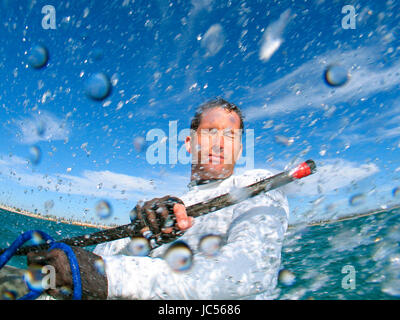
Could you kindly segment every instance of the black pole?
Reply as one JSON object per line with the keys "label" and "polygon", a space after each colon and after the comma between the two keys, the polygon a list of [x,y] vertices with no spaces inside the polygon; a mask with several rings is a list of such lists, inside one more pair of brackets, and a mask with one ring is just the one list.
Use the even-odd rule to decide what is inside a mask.
{"label": "black pole", "polygon": [[[313,160],[308,160],[292,170],[282,172],[278,174],[262,180],[240,189],[234,194],[227,193],[212,199],[208,201],[196,204],[186,207],[188,216],[196,217],[213,212],[232,205],[251,197],[253,197],[263,192],[267,192],[273,190],[289,183],[295,180],[300,179],[316,172],[316,166]],[[62,242],[68,245],[82,247],[94,245],[123,238],[128,237],[138,237],[142,236],[139,230],[141,229],[140,222],[141,221],[137,220],[132,223],[101,231],[90,234],[64,239],[56,242]],[[49,244],[43,244],[36,246],[29,246],[21,248],[16,252],[16,255],[24,255],[32,251],[39,251],[49,249]],[[164,244],[174,240],[176,238],[165,235],[157,244]],[[0,253],[5,252],[3,248]]]}

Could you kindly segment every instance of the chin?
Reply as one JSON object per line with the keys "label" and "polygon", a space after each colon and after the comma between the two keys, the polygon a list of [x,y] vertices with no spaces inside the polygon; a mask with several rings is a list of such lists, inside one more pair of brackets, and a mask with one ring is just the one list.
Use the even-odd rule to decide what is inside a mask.
{"label": "chin", "polygon": [[232,174],[232,168],[228,167],[224,164],[215,164],[209,163],[211,164],[202,165],[203,169],[202,168],[203,174],[203,175],[207,177],[209,179],[220,179],[228,177]]}

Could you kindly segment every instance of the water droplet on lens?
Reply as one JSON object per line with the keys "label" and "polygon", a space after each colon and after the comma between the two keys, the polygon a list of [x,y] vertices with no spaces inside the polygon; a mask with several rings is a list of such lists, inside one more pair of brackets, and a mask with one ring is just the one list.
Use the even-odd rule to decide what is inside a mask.
{"label": "water droplet on lens", "polygon": [[135,208],[134,208],[130,211],[129,215],[131,223],[132,222],[136,221],[137,217],[137,212]]}
{"label": "water droplet on lens", "polygon": [[291,286],[295,283],[296,279],[294,274],[290,271],[286,269],[282,269],[279,273],[278,279],[281,284],[285,286]]}
{"label": "water droplet on lens", "polygon": [[31,266],[29,269],[24,272],[23,278],[29,288],[34,290],[39,291],[43,290],[42,279],[43,281],[42,267],[38,266]]}
{"label": "water droplet on lens", "polygon": [[187,244],[181,241],[177,241],[170,246],[167,250],[164,255],[165,260],[172,270],[179,272],[187,271],[192,265],[193,259],[193,255],[192,251]]}
{"label": "water droplet on lens", "polygon": [[42,121],[41,120],[37,126],[36,131],[39,136],[43,136],[46,130],[46,127],[44,122]]}
{"label": "water droplet on lens", "polygon": [[72,293],[72,289],[66,286],[62,286],[60,289],[60,293],[66,296],[70,296]]}
{"label": "water droplet on lens", "polygon": [[48,51],[44,46],[40,45],[35,45],[37,46],[32,47],[28,57],[28,62],[31,67],[37,69],[39,69],[43,67],[47,64],[49,56]]}
{"label": "water droplet on lens", "polygon": [[40,148],[36,146],[31,146],[29,150],[30,155],[29,158],[30,162],[34,165],[38,165],[40,162],[42,153],[41,152]]}
{"label": "water droplet on lens", "polygon": [[44,203],[45,210],[49,210],[53,208],[54,206],[54,202],[53,200],[49,200]]}
{"label": "water droplet on lens", "polygon": [[149,240],[143,237],[133,237],[128,245],[128,251],[134,256],[147,256],[150,252],[151,247],[150,246]]}
{"label": "water droplet on lens", "polygon": [[218,235],[205,235],[200,239],[199,246],[200,251],[204,254],[208,256],[214,256],[218,255],[219,252],[222,244],[222,238]]}
{"label": "water droplet on lens", "polygon": [[8,290],[3,292],[2,299],[0,300],[16,300],[17,296],[17,293],[15,291],[11,290]]}
{"label": "water droplet on lens", "polygon": [[103,275],[105,274],[105,265],[103,260],[101,259],[97,259],[94,263],[95,268],[97,272]]}
{"label": "water droplet on lens", "polygon": [[134,147],[137,152],[142,152],[145,146],[146,142],[146,141],[143,137],[139,136],[134,138],[133,143]]}
{"label": "water droplet on lens", "polygon": [[34,245],[38,245],[44,242],[44,240],[42,236],[38,232],[34,232],[33,231],[31,240],[33,244]]}
{"label": "water droplet on lens", "polygon": [[112,214],[112,210],[111,206],[108,201],[104,200],[102,200],[98,202],[95,208],[96,212],[96,213],[101,219],[105,219],[109,218]]}
{"label": "water droplet on lens", "polygon": [[362,204],[365,200],[365,195],[363,194],[356,194],[352,196],[351,196],[349,200],[350,205],[355,206]]}
{"label": "water droplet on lens", "polygon": [[102,59],[104,55],[103,50],[99,48],[94,49],[91,53],[92,57],[93,55],[94,60],[97,60],[98,61]]}
{"label": "water droplet on lens", "polygon": [[344,85],[348,80],[349,79],[349,75],[347,71],[344,67],[337,65],[329,65],[325,71],[324,76],[325,80],[328,85],[333,86],[335,87]]}
{"label": "water droplet on lens", "polygon": [[103,73],[96,73],[88,78],[85,85],[86,93],[88,97],[94,100],[102,100],[104,99],[110,94],[111,90],[111,84],[109,78]]}

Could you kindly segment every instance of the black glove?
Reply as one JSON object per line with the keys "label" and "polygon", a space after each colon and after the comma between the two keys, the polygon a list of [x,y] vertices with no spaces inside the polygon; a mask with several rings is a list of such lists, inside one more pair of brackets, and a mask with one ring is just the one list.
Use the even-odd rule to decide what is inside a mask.
{"label": "black glove", "polygon": [[134,211],[136,217],[141,223],[142,233],[145,237],[149,236],[153,238],[164,237],[175,237],[180,235],[183,233],[182,229],[177,224],[177,218],[174,213],[174,208],[175,204],[180,204],[184,206],[183,201],[178,198],[167,195],[167,196],[160,198],[155,198],[142,204],[143,205],[137,204],[133,211]]}

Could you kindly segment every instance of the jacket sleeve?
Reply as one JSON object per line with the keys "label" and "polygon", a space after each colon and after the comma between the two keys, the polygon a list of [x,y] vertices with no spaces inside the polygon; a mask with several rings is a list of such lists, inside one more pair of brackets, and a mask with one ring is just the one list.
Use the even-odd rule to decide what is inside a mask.
{"label": "jacket sleeve", "polygon": [[109,256],[104,256],[105,268],[108,280],[108,298],[139,299],[250,299],[261,294],[265,298],[271,298],[275,291],[280,263],[282,244],[288,221],[287,199],[281,194],[275,195],[285,202],[284,206],[271,205],[271,200],[266,193],[255,197],[250,200],[246,200],[235,206],[233,218],[225,238],[225,242],[217,256],[213,257],[208,257],[195,250],[192,267],[187,272],[174,272],[162,258],[136,257],[123,255]]}

